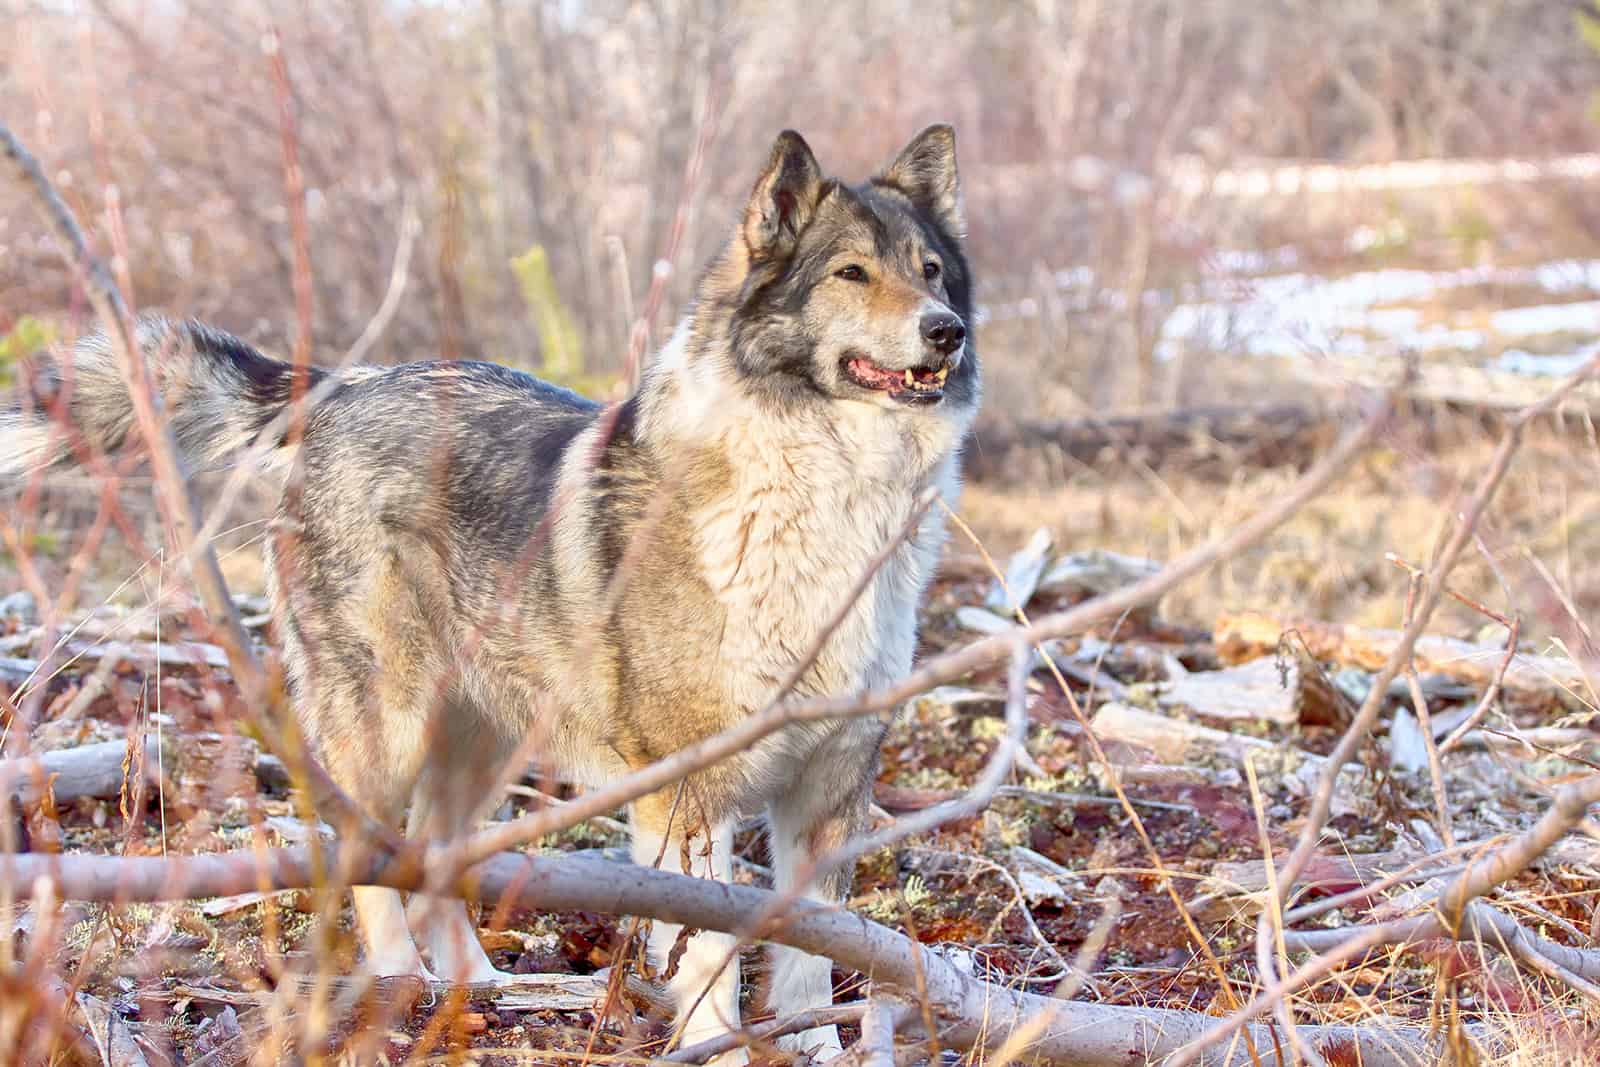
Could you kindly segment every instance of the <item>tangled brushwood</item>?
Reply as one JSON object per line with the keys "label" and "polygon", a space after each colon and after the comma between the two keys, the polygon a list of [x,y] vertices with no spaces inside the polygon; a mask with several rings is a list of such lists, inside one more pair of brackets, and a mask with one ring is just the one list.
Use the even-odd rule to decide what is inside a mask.
{"label": "tangled brushwood", "polygon": [[[1162,610],[1169,595],[1241,560],[1370,467],[1415,398],[1414,375],[1351,394],[1335,437],[1300,472],[1162,562],[1111,551],[1059,552],[1048,529],[997,560],[955,505],[956,455],[978,400],[970,279],[951,131],[933,126],[858,187],[825,178],[805,141],[780,135],[691,313],[629,401],[605,406],[489,363],[314,369],[303,349],[281,362],[209,327],[135,315],[37,161],[0,125],[8,171],[36,202],[98,318],[98,333],[24,372],[0,428],[8,503],[0,527],[15,588],[0,590],[0,925],[0,1057],[23,1063],[718,1062],[1390,1065],[1584,1062],[1598,1039],[1595,705],[1587,648],[1529,649],[1520,616],[1455,584],[1483,537],[1529,440],[1592,398],[1600,354],[1496,422],[1496,440],[1443,516],[1428,558],[1379,560],[1401,625],[1234,610],[1201,627]],[[250,475],[199,473],[205,459],[296,451],[271,527],[221,528]],[[229,587],[260,540],[276,560],[270,598]],[[124,589],[93,589],[89,572],[119,553],[130,559]],[[387,711],[403,705],[442,710],[444,733]],[[738,672],[693,654],[709,643],[740,650]],[[1474,618],[1471,638],[1443,632],[1444,604]],[[542,703],[554,692],[594,712],[588,720]],[[1139,486],[1183,498],[1146,465]],[[719,601],[685,578],[714,571]],[[439,464],[415,442],[451,438]]]}

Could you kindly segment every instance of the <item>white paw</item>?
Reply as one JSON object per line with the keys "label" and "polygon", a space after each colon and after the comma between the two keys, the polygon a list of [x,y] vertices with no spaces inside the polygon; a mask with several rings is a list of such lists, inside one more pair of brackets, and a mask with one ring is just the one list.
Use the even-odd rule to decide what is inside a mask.
{"label": "white paw", "polygon": [[502,985],[515,980],[516,976],[495,968],[471,928],[465,928],[457,932],[438,931],[428,946],[426,955],[433,972],[443,982],[458,985]]}
{"label": "white paw", "polygon": [[843,1050],[837,1027],[833,1025],[806,1030],[779,1038],[775,1044],[784,1051],[807,1054],[813,1061],[823,1061],[842,1054]]}
{"label": "white paw", "polygon": [[408,954],[400,953],[368,959],[365,965],[369,974],[378,979],[412,978],[431,984],[438,983],[438,978],[424,964],[418,954],[413,951]]}

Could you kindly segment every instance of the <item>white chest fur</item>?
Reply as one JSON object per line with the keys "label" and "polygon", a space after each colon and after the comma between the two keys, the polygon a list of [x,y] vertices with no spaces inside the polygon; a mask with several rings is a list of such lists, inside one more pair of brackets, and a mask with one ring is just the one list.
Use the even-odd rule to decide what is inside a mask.
{"label": "white chest fur", "polygon": [[[763,706],[849,598],[874,560],[900,536],[923,489],[934,485],[952,507],[958,490],[956,451],[971,413],[911,414],[864,403],[839,402],[810,412],[776,413],[747,395],[715,360],[691,358],[687,320],[662,350],[653,369],[658,388],[644,418],[656,440],[719,451],[732,472],[727,488],[695,506],[690,518],[700,573],[724,613],[719,678],[728,705],[746,712]],[[914,648],[918,604],[941,551],[945,534],[943,509],[936,503],[851,607],[801,686],[802,692],[843,693],[891,683],[908,673]]]}
{"label": "white chest fur", "polygon": [[[822,420],[724,419],[716,437],[733,470],[730,488],[698,509],[692,520],[702,575],[726,615],[720,647],[726,698],[734,708],[760,708],[842,608],[873,563],[901,534],[923,489],[932,484],[953,501],[956,485],[951,447],[936,440],[911,440],[906,422],[862,404]],[[839,693],[888,684],[908,672],[913,652],[917,605],[939,555],[943,536],[942,513],[936,508],[893,553],[832,635],[802,688],[809,691]]]}

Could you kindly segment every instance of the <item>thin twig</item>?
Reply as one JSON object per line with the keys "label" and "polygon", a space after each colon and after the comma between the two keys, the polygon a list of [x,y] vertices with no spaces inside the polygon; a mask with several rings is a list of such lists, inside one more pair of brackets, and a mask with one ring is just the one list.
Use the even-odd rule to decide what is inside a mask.
{"label": "thin twig", "polygon": [[[1280,963],[1287,967],[1287,953],[1284,946],[1282,904],[1275,881],[1275,864],[1264,804],[1253,759],[1246,757],[1244,763],[1253,811],[1256,819],[1267,882],[1266,905],[1256,931],[1256,958],[1259,980],[1265,984],[1277,981]],[[1276,1018],[1288,1038],[1297,1063],[1306,1062],[1315,1067],[1326,1067],[1321,1057],[1307,1045],[1294,1020],[1290,998],[1286,996],[1273,1005]]]}
{"label": "thin twig", "polygon": [[1028,979],[1039,982],[1064,980],[1069,974],[1072,968],[1040,929],[1027,903],[1026,896],[1016,878],[1003,866],[981,855],[973,853],[913,846],[907,852],[955,860],[997,875],[1012,893],[1012,903],[1005,907],[991,925],[991,930],[1013,910],[1020,914],[1033,940],[1057,969],[1058,974]]}
{"label": "thin twig", "polygon": [[101,321],[120,372],[129,389],[136,424],[150,455],[161,513],[188,566],[197,592],[246,705],[270,747],[308,775],[326,805],[372,838],[398,847],[399,840],[393,831],[365,815],[299,745],[289,745],[276,724],[289,718],[281,677],[265,669],[255,655],[210,544],[199,539],[200,513],[189,489],[174,436],[163,416],[161,401],[144,354],[136,340],[133,317],[105,266],[91,253],[81,228],[35,159],[6,125],[0,122],[0,149],[56,236]]}
{"label": "thin twig", "polygon": [[[1443,845],[1447,847],[1454,844],[1454,830],[1443,775],[1440,753],[1435,740],[1430,710],[1418,676],[1414,654],[1406,657],[1405,674],[1430,773],[1430,783],[1435,803],[1435,812]],[[1413,574],[1408,590],[1406,623],[1410,623],[1416,590],[1424,577],[1420,574]]]}
{"label": "thin twig", "polygon": [[420,217],[415,207],[413,191],[408,187],[403,198],[396,249],[386,289],[379,306],[360,334],[343,355],[340,365],[350,365],[364,361],[387,329],[401,305],[401,300],[409,279],[411,258],[416,239],[421,230]]}
{"label": "thin twig", "polygon": [[1381,708],[1390,684],[1411,656],[1414,645],[1432,617],[1450,573],[1464,548],[1471,542],[1478,523],[1507,472],[1530,422],[1550,410],[1600,368],[1600,353],[1539,401],[1523,409],[1510,423],[1450,537],[1427,576],[1420,602],[1383,668],[1374,676],[1367,696],[1349,728],[1327,760],[1298,841],[1279,876],[1280,893],[1293,884],[1311,858],[1329,816],[1340,769],[1350,761],[1367,736]]}
{"label": "thin twig", "polygon": [[780,1037],[810,1029],[859,1021],[868,1006],[868,1001],[860,1001],[851,1003],[809,1010],[756,1026],[726,1033],[673,1051],[661,1058],[667,1063],[701,1064],[715,1057],[738,1048],[754,1047],[769,1043]]}
{"label": "thin twig", "polygon": [[1015,763],[1011,755],[1027,735],[1027,681],[1032,652],[1028,645],[1019,643],[1013,651],[1008,677],[1005,723],[1006,732],[970,789],[959,797],[905,816],[873,833],[843,844],[816,861],[816,866],[825,869],[851,864],[857,859],[918,833],[924,833],[950,822],[969,817],[986,808]]}
{"label": "thin twig", "polygon": [[[1203,1036],[1183,1048],[1165,1067],[1184,1067],[1197,1061],[1204,1051],[1242,1029],[1249,1021],[1283,997],[1377,945],[1416,942],[1460,930],[1469,903],[1523,871],[1587,816],[1588,806],[1600,802],[1600,774],[1562,787],[1551,806],[1530,829],[1505,843],[1482,860],[1474,861],[1439,894],[1439,907],[1430,914],[1376,925],[1353,927],[1330,932],[1340,943],[1277,982],[1270,984],[1247,1005],[1210,1028]],[[1311,942],[1301,941],[1299,947],[1309,947]]]}
{"label": "thin twig", "polygon": [[1507,670],[1516,657],[1520,630],[1520,617],[1514,617],[1510,622],[1507,635],[1506,652],[1498,667],[1491,683],[1470,715],[1452,731],[1439,746],[1440,756],[1445,755],[1461,744],[1463,740],[1483,719],[1495,704],[1501,692]]}

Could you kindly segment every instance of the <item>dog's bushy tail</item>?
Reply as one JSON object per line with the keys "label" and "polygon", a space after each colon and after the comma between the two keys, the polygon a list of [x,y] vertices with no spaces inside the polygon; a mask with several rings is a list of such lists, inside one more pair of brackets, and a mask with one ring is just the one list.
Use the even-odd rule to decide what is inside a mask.
{"label": "dog's bushy tail", "polygon": [[[137,321],[135,335],[162,399],[164,416],[188,462],[202,466],[216,464],[255,440],[290,403],[293,372],[290,364],[270,358],[232,335],[197,322],[147,314]],[[17,477],[39,468],[71,461],[79,444],[104,453],[120,447],[134,430],[134,408],[118,368],[110,341],[101,331],[84,336],[73,348],[41,362],[23,381],[17,399],[0,409],[0,481]],[[311,389],[324,374],[313,368],[304,388]],[[277,430],[273,444],[281,444],[285,427]]]}

